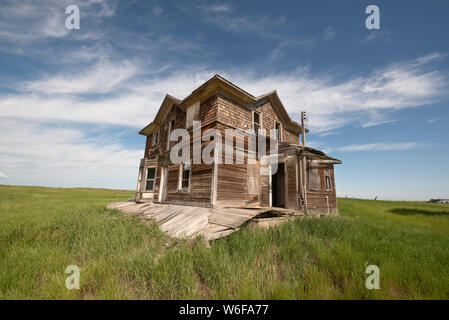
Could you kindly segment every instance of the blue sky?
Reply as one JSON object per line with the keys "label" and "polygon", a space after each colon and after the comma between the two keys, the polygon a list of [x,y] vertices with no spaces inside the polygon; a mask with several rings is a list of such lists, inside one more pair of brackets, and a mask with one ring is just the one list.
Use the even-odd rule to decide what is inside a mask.
{"label": "blue sky", "polygon": [[[139,159],[143,156],[144,138],[136,133],[152,120],[166,93],[182,98],[217,73],[256,96],[276,89],[292,118],[298,121],[300,112],[305,109],[309,115],[308,125],[311,131],[307,138],[309,145],[323,150],[344,161],[336,169],[337,192],[341,196],[371,198],[425,200],[431,198],[449,198],[449,150],[448,146],[449,100],[449,1],[440,1],[152,1],[72,0],[68,1],[0,1],[0,183],[6,184],[135,189]],[[80,7],[81,25],[80,30],[67,30],[65,8],[72,3]],[[380,30],[367,30],[365,9],[370,3],[380,7]]]}

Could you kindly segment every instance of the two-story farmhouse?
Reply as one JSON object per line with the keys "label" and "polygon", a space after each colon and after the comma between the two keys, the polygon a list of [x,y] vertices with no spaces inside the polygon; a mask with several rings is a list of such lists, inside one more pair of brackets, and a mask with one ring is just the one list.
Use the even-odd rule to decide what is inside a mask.
{"label": "two-story farmhouse", "polygon": [[[337,213],[334,165],[342,162],[324,154],[320,151],[300,145],[301,125],[291,119],[275,91],[256,97],[238,87],[217,74],[182,100],[166,95],[153,121],[138,133],[147,136],[144,156],[140,163],[136,200],[207,207],[273,207],[290,208],[309,213]],[[213,149],[215,160],[220,152],[222,160],[209,163],[192,161],[192,155],[187,163],[174,164],[169,154],[177,141],[170,141],[170,134],[177,128],[186,129],[190,134],[190,150],[194,149],[195,142],[203,151],[211,141],[202,139],[201,135],[209,129],[215,129],[222,133],[223,150]],[[260,135],[267,141],[266,148],[267,155],[263,159],[256,157],[252,164],[247,161],[251,155],[249,145],[249,135],[237,134],[231,140],[234,153],[225,152],[227,129],[236,129],[240,132],[253,131],[257,137],[256,148],[261,148],[258,144]],[[274,141],[269,138],[271,129],[275,129],[278,148],[270,148]],[[266,161],[274,158],[277,160],[276,170],[272,170],[273,165]],[[236,162],[237,154],[244,154],[244,163]],[[201,124],[196,137],[194,127],[198,120]],[[237,141],[243,141],[239,148]],[[262,174],[263,166],[267,170]]]}

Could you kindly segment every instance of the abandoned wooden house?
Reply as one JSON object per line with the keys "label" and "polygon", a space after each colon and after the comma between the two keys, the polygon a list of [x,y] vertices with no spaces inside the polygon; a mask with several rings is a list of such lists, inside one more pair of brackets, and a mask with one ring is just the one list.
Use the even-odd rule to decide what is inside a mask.
{"label": "abandoned wooden house", "polygon": [[[300,135],[304,136],[306,129],[291,119],[275,90],[257,98],[218,75],[215,75],[185,98],[181,100],[169,95],[165,97],[153,121],[138,133],[146,136],[145,152],[140,164],[136,194],[136,201],[150,201],[154,203],[214,208],[261,207],[293,209],[307,214],[320,213],[337,213],[337,206],[334,173],[334,165],[342,162],[330,157],[320,151],[300,144]],[[215,161],[209,164],[191,162],[176,164],[170,160],[170,151],[177,141],[170,141],[170,135],[173,130],[179,128],[186,129],[190,134],[190,151],[195,143],[194,121],[201,121],[201,134],[210,129],[215,129],[221,132],[224,146],[225,142],[226,129],[239,129],[246,132],[251,128],[257,137],[261,136],[267,139],[267,158],[277,157],[277,170],[271,170],[272,165],[256,157],[255,162],[251,164],[232,161]],[[238,134],[232,140],[235,151],[230,160],[236,160],[237,151],[242,152],[247,160],[249,155],[248,142],[249,136],[244,135],[240,138],[244,141],[242,150],[236,150]],[[277,129],[275,138],[278,143],[277,150],[270,148],[269,129]],[[203,141],[200,136],[200,145],[203,150],[211,141]],[[263,166],[267,167],[267,174],[260,174]],[[227,155],[221,150],[222,155],[224,159]]]}

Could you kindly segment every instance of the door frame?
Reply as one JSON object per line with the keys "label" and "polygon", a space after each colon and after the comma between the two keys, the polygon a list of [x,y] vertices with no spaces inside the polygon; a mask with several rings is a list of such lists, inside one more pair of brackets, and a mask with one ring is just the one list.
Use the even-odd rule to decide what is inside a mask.
{"label": "door frame", "polygon": [[166,197],[166,193],[168,176],[168,167],[164,166],[162,166],[161,169],[161,177],[158,196],[158,201],[161,202],[165,201]]}

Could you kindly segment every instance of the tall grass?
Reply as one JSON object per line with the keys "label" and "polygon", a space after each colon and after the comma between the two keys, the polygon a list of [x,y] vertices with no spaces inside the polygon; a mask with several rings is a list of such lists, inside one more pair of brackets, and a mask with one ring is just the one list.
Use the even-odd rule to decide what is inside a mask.
{"label": "tall grass", "polygon": [[[104,209],[107,202],[125,200],[133,196],[133,192],[95,189],[68,189],[0,186],[0,299],[247,299],[449,299],[449,209],[445,206],[413,202],[392,202],[346,199],[339,199],[340,217],[298,219],[267,230],[244,228],[228,237],[212,242],[209,250],[201,239],[176,241],[165,236],[154,223],[144,223],[135,217],[125,217],[121,213]],[[380,290],[365,289],[365,267],[371,263],[380,267]],[[65,270],[68,265],[78,265],[81,273],[80,290],[68,290],[65,286]]]}

